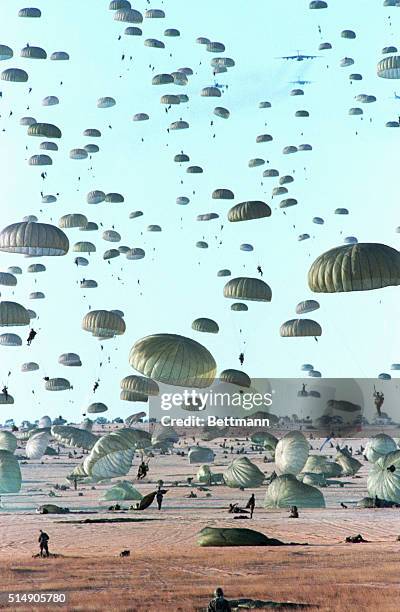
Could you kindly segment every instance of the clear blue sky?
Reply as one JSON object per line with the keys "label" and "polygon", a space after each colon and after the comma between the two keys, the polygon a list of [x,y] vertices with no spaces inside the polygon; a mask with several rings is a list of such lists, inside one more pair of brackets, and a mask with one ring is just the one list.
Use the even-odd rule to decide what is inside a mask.
{"label": "clear blue sky", "polygon": [[[1,287],[2,299],[14,299],[40,314],[34,326],[40,331],[32,347],[0,348],[1,382],[13,371],[8,384],[16,405],[2,407],[0,423],[9,417],[34,419],[46,413],[76,419],[92,400],[93,380],[102,377],[95,399],[110,406],[106,417],[128,416],[137,406],[119,400],[119,379],[133,372],[127,358],[134,341],[150,333],[169,332],[191,336],[206,345],[216,358],[219,370],[238,366],[238,353],[245,350],[245,370],[252,377],[299,377],[301,363],[310,362],[327,377],[374,377],[400,360],[397,287],[369,292],[315,295],[308,289],[307,272],[316,256],[354,234],[360,241],[382,242],[398,249],[398,130],[385,128],[385,123],[400,115],[400,101],[392,99],[398,82],[379,79],[375,71],[384,46],[399,43],[400,9],[382,7],[382,2],[331,0],[328,10],[310,11],[306,0],[233,2],[208,0],[201,2],[170,1],[151,6],[165,9],[166,20],[143,20],[143,38],[123,36],[124,25],[114,21],[106,0],[67,1],[37,0],[42,19],[20,19],[15,1],[1,1],[0,42],[14,49],[14,58],[1,63],[0,68],[23,67],[29,74],[28,84],[0,82],[1,146],[1,228],[34,213],[41,221],[57,223],[62,214],[81,212],[109,230],[113,224],[122,236],[121,244],[145,248],[146,259],[128,262],[123,256],[107,264],[101,257],[110,246],[98,233],[67,232],[71,243],[88,238],[98,246],[87,268],[76,269],[72,251],[65,257],[34,260],[11,254],[0,255],[0,270],[18,264],[24,271],[15,289]],[[234,276],[257,276],[256,267],[261,264],[273,294],[272,303],[249,303],[248,313],[230,312],[231,301],[223,298],[224,279],[216,278],[217,269],[229,267]],[[28,137],[18,119],[27,115],[58,125],[64,133],[44,183],[40,177],[41,169],[28,166],[27,157],[39,151],[40,139]],[[105,343],[101,354],[98,341],[80,327],[89,305],[94,309],[123,309],[127,326],[126,335]],[[324,331],[317,345],[313,338],[283,339],[278,335],[281,323],[295,316],[296,303],[307,298],[318,298],[322,307],[314,314]],[[194,41],[199,35],[223,42],[237,65],[217,79],[230,86],[221,99],[199,97],[202,88],[213,83],[210,61],[213,56]],[[236,203],[257,198],[271,204],[271,218],[231,225],[225,218],[230,204],[210,199],[213,189],[221,187],[233,189]],[[269,166],[296,177],[288,192],[300,203],[283,214],[271,193],[278,181],[261,177],[264,167],[251,169],[246,165],[253,156],[269,159]],[[70,161],[69,150],[89,143],[82,134],[87,127],[98,127],[104,135],[95,141],[101,148],[92,160]],[[195,70],[186,88],[150,85],[153,74],[172,71],[186,65]],[[71,55],[68,63],[19,58],[19,51],[27,43],[43,47],[49,53],[63,49]],[[125,204],[87,205],[86,193],[93,189],[123,193]],[[202,315],[217,320],[221,332],[216,336],[192,332],[191,322]],[[44,376],[66,376],[75,390],[56,394],[44,391]],[[189,175],[172,158],[182,150],[205,169],[203,175]],[[166,112],[158,100],[163,93],[188,93],[190,102]],[[378,102],[363,106],[365,119],[347,116],[359,93],[374,94]],[[80,354],[83,368],[67,368],[57,364],[59,354],[72,351]],[[274,58],[297,51],[322,55],[311,62],[284,62]],[[291,82],[299,77],[311,80],[303,97],[290,97]],[[314,151],[282,156],[284,145],[311,143]],[[190,123],[190,130],[167,133],[169,123],[181,117]],[[113,96],[118,103],[112,109],[97,109],[96,102],[100,96]],[[45,274],[26,274],[26,267],[36,260],[48,266]],[[20,374],[20,364],[31,360],[40,363],[40,372]],[[165,40],[166,50],[144,47],[143,40],[150,37]],[[100,288],[83,291],[77,283],[82,277],[96,279]],[[211,114],[215,105],[227,106],[232,116],[226,121]],[[57,204],[41,205],[40,190],[48,194],[60,192]],[[217,211],[221,219],[204,223],[196,222],[197,214]],[[41,100],[51,94],[61,98],[58,107],[42,107]],[[150,122],[133,124],[131,117],[140,111],[150,114]],[[181,30],[181,38],[165,38],[162,31],[170,26]],[[45,292],[46,300],[32,301],[27,298],[34,289]],[[192,199],[188,207],[178,207],[174,200],[182,194]],[[256,144],[257,134],[272,133],[272,143]],[[349,72],[361,72],[365,80],[350,85]],[[145,227],[153,222],[162,225],[162,233],[147,233]],[[357,40],[341,39],[342,29],[354,29]],[[339,68],[340,58],[354,57],[354,67]],[[254,253],[241,252],[238,246],[245,241],[254,245]],[[331,41],[333,51],[317,52],[322,41]],[[294,118],[295,110],[308,109],[310,119]],[[348,207],[350,216],[334,216],[336,207]],[[205,239],[210,245],[208,251],[195,248],[196,241]],[[141,219],[128,220],[129,211],[144,210]],[[257,103],[269,99],[273,108],[261,111]],[[324,217],[325,226],[313,225],[313,216]],[[311,240],[298,242],[298,234],[309,232]],[[149,6],[142,1],[133,6],[143,12]],[[28,328],[20,328],[24,341]]]}

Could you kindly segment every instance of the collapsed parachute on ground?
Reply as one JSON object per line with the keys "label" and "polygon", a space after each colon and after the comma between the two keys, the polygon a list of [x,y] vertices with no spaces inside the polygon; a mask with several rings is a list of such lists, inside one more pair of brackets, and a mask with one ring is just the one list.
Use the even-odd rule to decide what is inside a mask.
{"label": "collapsed parachute on ground", "polygon": [[142,449],[149,445],[150,441],[150,436],[147,432],[133,429],[122,429],[105,435],[100,438],[93,447],[83,463],[83,467],[85,472],[89,477],[97,479],[107,479],[125,475],[129,472],[136,449]]}
{"label": "collapsed parachute on ground", "polygon": [[275,449],[275,461],[277,469],[280,474],[291,474],[296,475],[300,473],[306,463],[309,453],[309,444],[303,434],[298,431],[292,431],[287,433],[284,437],[280,439]]}
{"label": "collapsed parachute on ground", "polygon": [[0,495],[11,493],[17,493],[20,491],[22,479],[18,460],[12,453],[6,450],[0,450]]}
{"label": "collapsed parachute on ground", "polygon": [[240,457],[233,460],[223,474],[224,481],[227,486],[233,488],[255,488],[261,486],[264,481],[265,477],[264,473],[253,463],[246,457]]}
{"label": "collapsed parachute on ground", "polygon": [[190,464],[203,463],[213,463],[215,455],[212,449],[204,447],[196,446],[190,449],[188,453],[188,459]]}
{"label": "collapsed parachute on ground", "polygon": [[377,497],[382,500],[393,502],[399,504],[400,502],[400,451],[396,450],[387,454],[376,460],[368,476],[367,486],[369,495],[374,498]]}
{"label": "collapsed parachute on ground", "polygon": [[293,474],[285,474],[278,477],[268,486],[264,502],[264,508],[289,508],[294,505],[300,508],[325,508],[325,501],[321,492],[313,486],[301,483]]}
{"label": "collapsed parachute on ground", "polygon": [[374,463],[379,459],[383,457],[389,453],[397,450],[397,446],[395,441],[389,435],[382,433],[374,435],[369,439],[366,445],[364,453],[367,458],[369,462]]}
{"label": "collapsed parachute on ground", "polygon": [[17,440],[16,436],[12,433],[7,431],[0,431],[0,450],[4,450],[10,452],[10,453],[14,453],[17,447]]}
{"label": "collapsed parachute on ground", "polygon": [[50,435],[46,432],[42,432],[32,436],[28,441],[25,448],[26,456],[31,460],[38,460],[42,458],[46,451],[48,444],[50,440]]}
{"label": "collapsed parachute on ground", "polygon": [[276,539],[271,539],[258,531],[242,528],[205,527],[199,532],[197,542],[199,546],[206,547],[239,546],[267,546],[282,545],[283,543]]}
{"label": "collapsed parachute on ground", "polygon": [[106,491],[103,497],[103,500],[108,501],[140,501],[143,497],[132,484],[127,481],[120,481]]}

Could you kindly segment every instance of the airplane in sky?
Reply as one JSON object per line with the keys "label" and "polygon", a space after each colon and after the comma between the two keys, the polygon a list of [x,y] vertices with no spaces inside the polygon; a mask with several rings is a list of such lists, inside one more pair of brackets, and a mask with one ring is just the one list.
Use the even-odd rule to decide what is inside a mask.
{"label": "airplane in sky", "polygon": [[283,59],[288,60],[303,61],[309,59],[314,59],[320,56],[312,55],[308,55],[302,54],[298,49],[296,55],[286,56],[281,56],[275,59]]}

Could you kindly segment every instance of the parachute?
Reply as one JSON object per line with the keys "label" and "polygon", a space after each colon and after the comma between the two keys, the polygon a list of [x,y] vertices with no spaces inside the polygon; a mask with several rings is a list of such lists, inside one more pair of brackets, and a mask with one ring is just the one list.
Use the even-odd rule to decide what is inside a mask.
{"label": "parachute", "polygon": [[20,55],[22,58],[41,59],[47,59],[47,54],[45,50],[39,47],[31,46],[27,47],[25,47],[21,50]]}
{"label": "parachute", "polygon": [[114,98],[105,96],[107,97],[102,97],[98,99],[97,103],[97,107],[100,108],[109,108],[116,105],[116,102]]}
{"label": "parachute", "polygon": [[322,331],[321,327],[317,322],[310,319],[294,319],[287,321],[281,326],[280,331],[280,335],[283,337],[299,337],[312,336],[314,337],[322,335]]}
{"label": "parachute", "polygon": [[55,51],[57,52],[53,52],[50,57],[50,60],[55,61],[68,61],[70,58],[69,54],[67,52],[61,51]]}
{"label": "parachute", "polygon": [[119,481],[104,493],[103,500],[108,501],[140,501],[143,497],[132,484],[127,481]]}
{"label": "parachute", "polygon": [[28,82],[28,73],[22,69],[14,68],[8,68],[1,73],[1,80],[5,81],[14,82]]}
{"label": "parachute", "polygon": [[214,380],[216,373],[216,364],[212,355],[204,346],[189,338],[180,335],[160,333],[148,336],[137,341],[130,351],[129,362],[132,367],[146,376],[160,382],[181,386],[197,387],[201,388],[208,387]]}
{"label": "parachute", "polygon": [[14,453],[17,447],[17,439],[13,433],[6,431],[0,431],[0,450],[9,451],[7,452]]}
{"label": "parachute", "polygon": [[58,442],[68,447],[79,448],[90,450],[99,439],[99,438],[86,429],[83,429],[71,426],[59,425],[53,425],[51,429],[51,434],[54,438]]}
{"label": "parachute", "polygon": [[33,292],[29,294],[29,298],[32,299],[43,299],[45,298],[45,294],[43,292],[37,291],[39,292]]}
{"label": "parachute", "polygon": [[145,252],[143,249],[139,248],[132,248],[131,250],[130,248],[126,254],[126,258],[130,260],[136,260],[143,259],[145,256]]}
{"label": "parachute", "polygon": [[83,463],[83,468],[85,472],[89,477],[97,479],[107,479],[125,475],[129,472],[136,449],[141,449],[149,445],[150,439],[150,435],[146,432],[133,429],[122,429],[105,435],[100,438],[93,447]]}
{"label": "parachute", "polygon": [[21,365],[21,372],[28,372],[35,371],[39,370],[39,365],[35,362],[28,362]]}
{"label": "parachute", "polygon": [[32,7],[27,7],[29,8],[23,8],[18,11],[18,17],[27,18],[39,18],[41,17],[41,13],[40,9]]}
{"label": "parachute", "polygon": [[22,341],[20,337],[16,334],[9,333],[5,333],[0,335],[0,346],[14,346],[12,347],[20,346],[22,345]]}
{"label": "parachute", "polygon": [[62,137],[62,132],[58,127],[53,124],[44,123],[36,122],[28,127],[27,133],[29,136],[33,136],[38,137],[50,139],[58,139]]}
{"label": "parachute", "polygon": [[254,158],[249,160],[248,165],[251,168],[257,167],[261,166],[265,164],[265,160],[261,158]]}
{"label": "parachute", "polygon": [[34,166],[45,166],[52,165],[52,160],[48,155],[40,154],[38,155],[34,155],[29,158],[29,165]]}
{"label": "parachute", "polygon": [[272,434],[268,432],[260,431],[262,432],[256,432],[251,435],[251,443],[258,445],[263,446],[265,449],[275,451],[276,446],[279,440]]}
{"label": "parachute", "polygon": [[13,51],[10,47],[6,46],[8,45],[0,44],[0,61],[2,61],[10,59],[13,57]]}
{"label": "parachute", "polygon": [[228,119],[230,116],[230,111],[227,109],[223,107],[219,107],[219,106],[214,108],[213,114],[219,117],[224,119]]}
{"label": "parachute", "polygon": [[305,300],[305,301],[298,303],[296,307],[296,314],[306,314],[306,313],[314,311],[320,308],[320,307],[319,303],[315,300]]}
{"label": "parachute", "polygon": [[260,201],[249,201],[240,203],[231,208],[228,213],[228,220],[232,222],[237,222],[263,218],[271,216],[271,210],[269,206],[265,203]]}
{"label": "parachute", "polygon": [[126,326],[123,318],[112,312],[104,310],[95,310],[87,313],[83,319],[82,324],[82,328],[86,331],[91,332],[93,336],[101,338],[111,338],[117,335],[121,335],[126,331]]}
{"label": "parachute", "polygon": [[146,378],[142,376],[134,375],[129,375],[122,379],[120,385],[122,389],[130,392],[144,395],[149,396],[157,396],[159,392],[159,386],[155,381],[150,378]]}
{"label": "parachute", "polygon": [[226,369],[221,372],[219,377],[221,381],[227,383],[239,386],[240,387],[251,388],[251,380],[249,376],[244,372],[239,370],[233,369]]}
{"label": "parachute", "polygon": [[396,450],[386,454],[380,458],[376,460],[368,476],[367,486],[369,495],[374,498],[377,497],[382,500],[393,502],[399,504],[400,502],[400,451]]}
{"label": "parachute", "polygon": [[46,267],[42,264],[32,264],[28,266],[27,271],[29,273],[38,273],[46,271]]}
{"label": "parachute", "polygon": [[267,546],[280,545],[283,543],[278,540],[269,538],[262,533],[250,529],[240,528],[205,527],[199,532],[197,542],[199,546],[206,547],[245,546]]}
{"label": "parachute", "polygon": [[289,508],[294,505],[300,508],[325,508],[325,501],[323,495],[316,487],[305,484],[296,479],[295,475],[289,474],[285,474],[278,477],[268,486],[264,501],[264,508]]}
{"label": "parachute", "polygon": [[125,419],[125,423],[127,427],[131,427],[136,423],[141,422],[142,420],[146,415],[146,413],[142,411],[143,412],[138,412],[131,415]]}
{"label": "parachute", "polygon": [[79,148],[75,148],[70,151],[69,155],[70,159],[79,160],[86,159],[88,156],[87,150]]}
{"label": "parachute", "polygon": [[63,378],[51,378],[45,382],[45,389],[49,391],[62,391],[71,389],[71,387],[70,383],[67,379]]}
{"label": "parachute", "polygon": [[221,92],[218,88],[214,87],[206,87],[201,90],[200,95],[203,97],[221,97]]}
{"label": "parachute", "polygon": [[164,36],[169,37],[179,37],[180,35],[180,31],[174,28],[169,28],[164,31]]}
{"label": "parachute", "polygon": [[86,412],[90,414],[94,414],[106,412],[109,408],[103,403],[99,402],[95,402],[95,403],[90,404],[87,409]]}
{"label": "parachute", "polygon": [[148,400],[148,396],[144,394],[138,393],[124,389],[123,388],[120,394],[120,399],[124,401],[141,402],[145,402],[145,404]]}
{"label": "parachute", "polygon": [[374,463],[379,459],[383,457],[389,453],[397,450],[397,446],[395,441],[391,437],[384,433],[380,433],[373,436],[369,439],[366,445],[364,454],[367,458],[369,462]]}
{"label": "parachute", "polygon": [[240,457],[233,460],[223,474],[223,478],[226,485],[232,488],[255,488],[261,486],[264,481],[265,477],[264,473],[253,463],[246,457]]}
{"label": "parachute", "polygon": [[9,301],[0,301],[0,326],[7,327],[12,326],[23,326],[28,325],[30,320],[28,312],[23,306],[17,303]]}
{"label": "parachute", "polygon": [[339,464],[342,470],[342,476],[352,476],[356,474],[362,466],[362,465],[356,458],[352,457],[349,453],[344,450],[340,450],[335,457],[335,462]]}
{"label": "parachute", "polygon": [[103,259],[106,260],[112,259],[120,256],[120,251],[116,249],[111,249],[106,251],[105,251],[103,255]]}
{"label": "parachute", "polygon": [[269,286],[263,281],[257,278],[239,277],[227,282],[224,288],[224,297],[251,301],[259,301],[270,302],[272,298],[272,292]]}
{"label": "parachute", "polygon": [[256,137],[256,143],[261,143],[270,142],[274,139],[273,138],[271,135],[267,134],[261,134]]}
{"label": "parachute", "polygon": [[191,326],[193,330],[201,332],[209,333],[213,333],[215,334],[219,332],[219,327],[217,323],[211,319],[205,318],[198,318],[193,321]]}
{"label": "parachute", "polygon": [[138,122],[145,121],[149,120],[149,115],[146,113],[138,113],[133,116],[133,121]]}
{"label": "parachute", "polygon": [[345,245],[331,249],[318,257],[311,266],[308,275],[308,281],[310,289],[315,292],[322,292],[327,293],[353,291],[362,291],[381,288],[388,286],[396,286],[400,284],[400,254],[397,250],[383,244],[369,243],[359,243],[352,245]]}
{"label": "parachute", "polygon": [[69,249],[69,241],[65,234],[58,228],[52,225],[41,223],[21,222],[23,223],[15,223],[3,229],[0,233],[0,251],[15,253],[34,256],[56,256],[65,255]]}
{"label": "parachute", "polygon": [[34,434],[27,442],[25,451],[28,459],[33,460],[40,460],[45,453],[50,439],[50,435],[45,432]]}
{"label": "parachute", "polygon": [[218,199],[229,200],[234,199],[234,194],[231,190],[223,188],[221,188],[213,191],[212,196],[213,199]]}
{"label": "parachute", "polygon": [[289,431],[284,437],[279,440],[275,450],[275,456],[276,468],[280,474],[291,474],[296,475],[301,472],[307,460],[309,453],[309,445],[306,439],[302,433],[298,431]]}
{"label": "parachute", "polygon": [[190,449],[188,453],[189,464],[204,463],[213,463],[215,455],[212,449],[204,447],[196,446]]}
{"label": "parachute", "polygon": [[127,0],[111,0],[110,4],[109,5],[109,10],[113,10],[130,9],[131,5],[129,1]]}
{"label": "parachute", "polygon": [[163,10],[159,9],[149,9],[145,11],[144,16],[146,18],[165,18],[165,14]]}
{"label": "parachute", "polygon": [[144,45],[148,47],[163,49],[165,48],[165,44],[161,41],[156,39],[150,38],[152,39],[147,39],[144,41]]}
{"label": "parachute", "polygon": [[382,78],[391,79],[400,79],[400,56],[396,55],[396,56],[385,57],[378,63],[377,68],[377,75]]}
{"label": "parachute", "polygon": [[87,226],[88,220],[85,215],[76,213],[77,214],[68,214],[61,217],[58,224],[60,228],[64,229],[79,228],[83,228]]}
{"label": "parachute", "polygon": [[13,274],[5,272],[0,272],[0,285],[7,286],[16,286],[17,284],[17,280],[15,276]]}
{"label": "parachute", "polygon": [[11,493],[17,493],[20,491],[22,478],[18,460],[12,453],[6,450],[0,450],[0,495]]}
{"label": "parachute", "polygon": [[328,461],[327,457],[320,455],[310,455],[307,460],[302,470],[302,473],[311,474],[321,474],[327,477],[336,477],[342,475],[342,470],[341,466],[337,463]]}

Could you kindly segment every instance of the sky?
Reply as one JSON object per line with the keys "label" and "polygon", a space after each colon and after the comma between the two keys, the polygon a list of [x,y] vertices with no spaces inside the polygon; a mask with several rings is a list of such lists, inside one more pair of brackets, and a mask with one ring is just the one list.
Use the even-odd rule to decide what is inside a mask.
{"label": "sky", "polygon": [[[356,236],[360,242],[380,242],[398,249],[398,130],[385,128],[385,123],[400,116],[400,100],[395,100],[396,82],[376,77],[376,67],[383,47],[399,44],[400,10],[367,0],[330,0],[328,10],[309,10],[307,0],[228,2],[171,0],[152,5],[139,1],[134,9],[163,8],[166,19],[143,19],[143,37],[124,37],[125,24],[114,21],[108,0],[60,1],[36,0],[43,16],[39,19],[18,18],[19,2],[3,0],[0,9],[0,42],[13,48],[14,58],[0,63],[0,70],[16,66],[29,72],[28,84],[0,82],[0,179],[2,188],[1,229],[33,213],[43,222],[57,224],[62,214],[81,213],[102,226],[99,232],[67,231],[71,246],[78,240],[91,240],[97,247],[87,268],[75,268],[72,247],[66,257],[27,259],[20,255],[0,253],[0,271],[14,264],[24,269],[15,288],[1,287],[1,299],[16,300],[39,314],[33,325],[39,333],[30,348],[25,345],[28,328],[0,330],[20,333],[25,343],[21,348],[0,347],[0,383],[7,384],[16,404],[1,407],[0,423],[7,418],[35,420],[44,414],[78,420],[91,401],[103,401],[109,408],[106,418],[125,417],[143,407],[119,399],[119,380],[134,372],[128,363],[129,350],[138,338],[155,333],[178,333],[202,342],[215,357],[219,370],[239,367],[238,353],[245,352],[244,370],[253,378],[298,377],[303,363],[310,363],[326,377],[373,377],[390,370],[390,363],[400,362],[398,288],[338,294],[312,294],[307,283],[308,268],[319,254],[343,243],[344,236]],[[231,301],[223,297],[224,278],[217,278],[217,270],[229,267],[233,276],[256,277],[259,264],[272,291],[272,303],[250,302],[248,312],[231,312]],[[41,139],[29,137],[19,122],[24,115],[59,126],[63,134],[44,182],[40,176],[42,168],[28,166],[28,158],[39,151]],[[125,314],[126,334],[103,344],[81,329],[81,321],[90,309],[121,309]],[[311,315],[323,328],[318,343],[312,338],[280,338],[281,323],[294,317],[297,302],[316,298],[322,307]],[[199,35],[224,44],[235,65],[217,79],[228,87],[220,99],[200,97],[200,90],[214,83],[210,61],[215,56],[194,41]],[[269,204],[273,214],[267,219],[231,224],[225,217],[232,203],[261,199]],[[131,262],[122,256],[107,263],[101,255],[115,245],[102,240],[102,231],[113,228],[123,236],[119,244],[145,249],[145,259]],[[272,192],[279,180],[261,176],[267,166],[294,177],[288,196],[298,199],[298,205],[283,212]],[[153,85],[152,76],[187,66],[194,70],[187,87]],[[44,48],[50,54],[61,49],[71,54],[68,62],[19,58],[20,51],[27,43]],[[124,204],[87,205],[86,194],[93,189],[123,193]],[[216,335],[193,332],[191,322],[200,316],[217,320],[221,331]],[[43,376],[68,378],[74,390],[55,393],[45,391]],[[68,158],[70,149],[94,142],[101,148],[91,159],[78,161]],[[166,112],[159,98],[168,93],[187,93],[190,101]],[[190,164],[204,168],[202,175],[191,175],[172,158],[182,150],[190,156]],[[67,352],[78,352],[84,366],[70,369],[58,364],[58,356]],[[235,192],[235,202],[212,200],[213,189],[225,187]],[[283,146],[311,143],[313,151],[283,156]],[[278,59],[297,52],[318,55],[317,59],[301,62]],[[289,95],[297,78],[310,80],[302,97]],[[181,118],[189,122],[189,130],[166,132],[170,123]],[[98,97],[113,96],[117,105],[107,109],[96,108]],[[35,261],[46,264],[46,273],[27,274],[26,267]],[[147,37],[165,41],[166,49],[152,49],[142,44]],[[20,373],[21,364],[30,360],[41,364],[38,372]],[[227,121],[213,115],[214,106],[225,106],[232,114]],[[207,222],[196,222],[196,215],[216,211],[221,218]],[[373,94],[378,101],[362,105],[353,99],[357,94]],[[82,136],[86,128],[100,128],[103,137],[90,140]],[[81,290],[78,282],[83,278],[97,280],[97,289]],[[270,162],[261,168],[248,168],[248,160],[258,156]],[[61,103],[52,107],[41,106],[44,96],[57,95]],[[42,204],[40,192],[59,195],[56,204]],[[265,132],[274,136],[271,143],[256,144],[256,136]],[[364,108],[363,119],[347,115],[353,105]],[[141,123],[131,121],[134,113],[146,112],[151,120]],[[179,28],[180,38],[163,37],[165,28]],[[344,28],[356,31],[356,40],[341,39]],[[354,65],[343,69],[339,64],[342,57],[353,57]],[[44,291],[45,300],[29,300],[31,291]],[[361,72],[364,81],[350,83],[350,72]],[[148,224],[160,224],[162,233],[147,233]],[[177,206],[177,196],[190,197],[189,206]],[[333,50],[318,52],[320,42],[331,42]],[[130,221],[129,212],[142,209],[144,216]],[[349,208],[349,216],[334,215],[337,207]],[[295,118],[295,111],[306,109],[310,118]],[[253,253],[239,250],[242,243],[253,244]],[[314,215],[325,219],[323,227],[311,223]],[[195,248],[198,240],[208,241],[209,249]],[[271,101],[271,109],[259,109],[259,101]],[[91,388],[98,376],[101,384],[94,396]],[[301,233],[310,233],[311,239],[298,242]]]}

